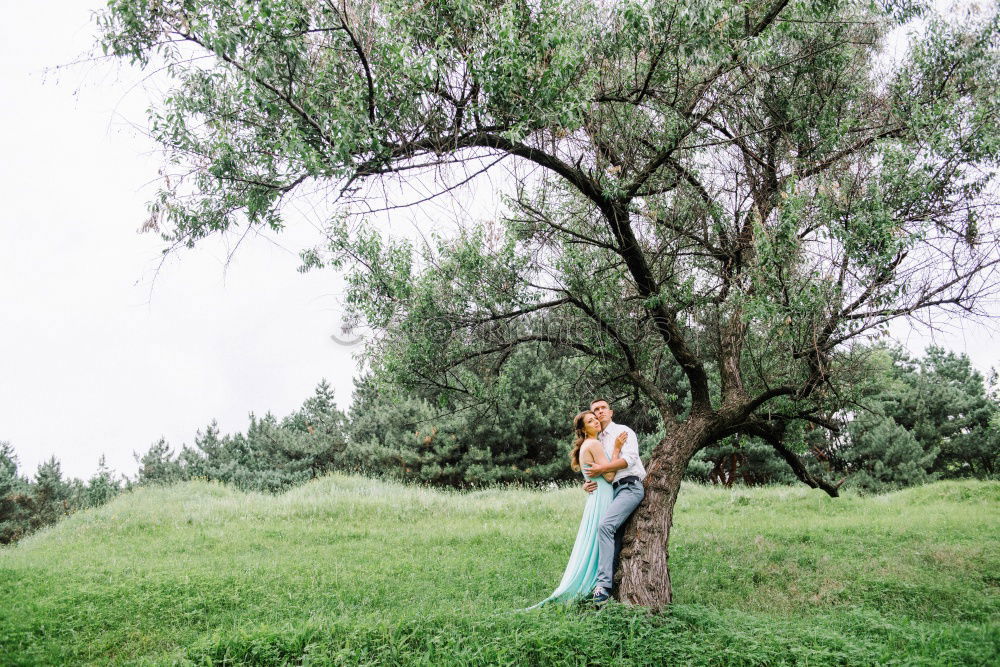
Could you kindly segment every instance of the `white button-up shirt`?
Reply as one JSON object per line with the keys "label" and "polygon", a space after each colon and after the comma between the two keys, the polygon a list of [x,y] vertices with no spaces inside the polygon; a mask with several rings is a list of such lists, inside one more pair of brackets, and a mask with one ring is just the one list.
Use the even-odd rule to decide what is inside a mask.
{"label": "white button-up shirt", "polygon": [[639,449],[637,437],[633,430],[626,426],[611,421],[598,437],[610,462],[613,453],[615,441],[622,431],[628,433],[627,439],[620,453],[620,457],[624,459],[628,464],[626,468],[616,471],[613,482],[629,476],[637,476],[641,482],[645,477],[646,472],[639,456]]}

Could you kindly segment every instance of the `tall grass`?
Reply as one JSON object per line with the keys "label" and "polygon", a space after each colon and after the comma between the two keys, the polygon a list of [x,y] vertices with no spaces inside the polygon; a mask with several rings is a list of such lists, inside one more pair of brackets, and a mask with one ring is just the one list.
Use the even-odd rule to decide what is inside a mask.
{"label": "tall grass", "polygon": [[144,488],[66,520],[0,552],[0,664],[117,663],[172,664],[995,664],[1000,658],[1000,482],[947,482],[881,496],[832,499],[804,488],[725,489],[688,485],[681,491],[670,555],[677,604],[662,616],[616,604],[599,611],[583,607],[518,611],[546,596],[559,580],[585,500],[578,487],[548,491],[497,489],[458,494],[334,474],[279,496],[247,494],[215,484],[194,482],[166,488]]}

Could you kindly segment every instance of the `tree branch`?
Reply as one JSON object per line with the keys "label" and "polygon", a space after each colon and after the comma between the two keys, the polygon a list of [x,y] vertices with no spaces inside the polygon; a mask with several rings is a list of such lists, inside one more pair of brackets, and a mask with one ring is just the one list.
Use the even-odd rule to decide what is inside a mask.
{"label": "tree branch", "polygon": [[327,4],[337,12],[341,19],[342,28],[348,36],[364,68],[368,90],[368,116],[371,123],[375,123],[375,93],[372,73],[366,56],[359,42],[350,28],[348,24],[348,20],[346,12],[346,2],[342,3],[343,9],[337,9],[330,0],[327,0]]}
{"label": "tree branch", "polygon": [[760,420],[755,419],[748,422],[742,430],[746,433],[760,438],[766,442],[784,459],[798,479],[810,487],[820,489],[832,497],[838,497],[840,483],[832,484],[811,474],[802,462],[800,457],[783,444],[785,425],[776,425]]}

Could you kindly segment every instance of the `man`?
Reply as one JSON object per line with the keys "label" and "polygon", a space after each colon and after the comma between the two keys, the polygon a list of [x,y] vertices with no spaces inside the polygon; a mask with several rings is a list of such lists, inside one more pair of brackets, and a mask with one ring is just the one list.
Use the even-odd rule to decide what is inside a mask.
{"label": "man", "polygon": [[[642,482],[647,473],[639,457],[638,439],[630,427],[614,423],[612,419],[614,413],[607,400],[597,399],[591,402],[590,408],[600,422],[603,429],[598,437],[602,444],[609,462],[602,465],[591,465],[587,475],[594,477],[615,470],[615,476],[612,482],[614,497],[607,509],[599,527],[598,540],[598,571],[593,600],[598,605],[603,604],[610,598],[613,582],[613,576],[621,546],[623,526],[644,497],[644,487]],[[622,431],[627,433],[627,439],[618,458],[610,461],[615,440]],[[597,488],[596,482],[589,481],[584,484],[584,489],[591,492]]]}

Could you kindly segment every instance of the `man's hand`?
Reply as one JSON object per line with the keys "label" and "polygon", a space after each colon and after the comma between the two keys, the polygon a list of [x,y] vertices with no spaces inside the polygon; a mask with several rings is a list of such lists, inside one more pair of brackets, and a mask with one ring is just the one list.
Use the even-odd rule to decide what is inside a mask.
{"label": "man's hand", "polygon": [[594,478],[607,472],[610,471],[609,464],[603,464],[593,463],[586,468],[585,473],[589,478]]}
{"label": "man's hand", "polygon": [[588,481],[583,484],[583,488],[587,493],[591,493],[596,490],[597,486],[598,486],[597,482],[593,481]]}
{"label": "man's hand", "polygon": [[600,475],[610,472],[615,472],[628,467],[628,463],[624,458],[618,457],[611,461],[603,464],[591,464],[585,471],[586,477],[595,478]]}
{"label": "man's hand", "polygon": [[590,465],[585,468],[584,472],[587,477],[594,478],[609,472],[615,472],[628,467],[627,461],[623,458],[619,458],[604,464],[599,464],[595,463]]}

